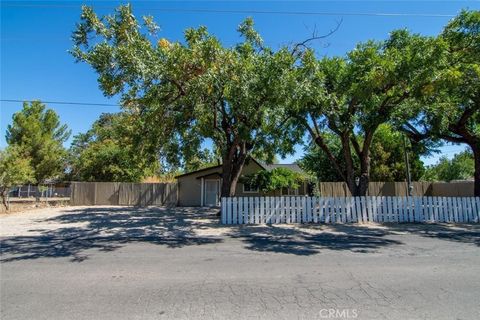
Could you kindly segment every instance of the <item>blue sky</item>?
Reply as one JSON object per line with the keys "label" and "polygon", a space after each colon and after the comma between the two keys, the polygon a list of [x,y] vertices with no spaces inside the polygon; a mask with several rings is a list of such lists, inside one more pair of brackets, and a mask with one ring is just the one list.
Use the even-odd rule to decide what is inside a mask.
{"label": "blue sky", "polygon": [[[340,29],[325,41],[313,44],[319,55],[343,55],[354,47],[356,43],[370,39],[384,39],[392,29],[403,28],[426,35],[437,35],[448,21],[448,17],[352,15],[348,13],[399,13],[455,15],[463,8],[480,9],[480,2],[474,1],[278,1],[255,2],[251,1],[212,1],[208,2],[200,1],[183,2],[177,1],[131,1],[136,15],[153,15],[162,30],[159,36],[173,41],[181,39],[184,28],[204,25],[227,45],[233,45],[238,41],[237,26],[246,16],[253,16],[256,26],[267,44],[273,48],[307,38],[314,28],[320,33],[326,33],[336,25],[337,21],[343,20]],[[18,99],[23,100],[38,99],[46,101],[65,101],[116,104],[116,99],[106,99],[98,88],[95,74],[88,65],[76,63],[67,51],[71,46],[70,35],[79,18],[81,3],[92,5],[100,15],[110,13],[120,2],[95,1],[77,2],[63,2],[27,1],[13,2],[1,1],[0,72],[0,99]],[[67,124],[74,134],[86,131],[101,113],[118,111],[118,107],[92,106],[78,106],[49,104],[60,116],[62,122]],[[185,12],[161,11],[167,9],[193,9],[326,12],[336,13],[332,15],[310,15],[304,14],[292,15],[266,14]],[[5,131],[14,113],[21,109],[21,103],[0,102],[0,148],[6,147]],[[450,145],[442,148],[440,154],[424,160],[426,164],[434,163],[442,154],[450,157],[466,147],[457,145]],[[302,156],[302,147],[298,146],[297,153],[280,162],[290,162]]]}

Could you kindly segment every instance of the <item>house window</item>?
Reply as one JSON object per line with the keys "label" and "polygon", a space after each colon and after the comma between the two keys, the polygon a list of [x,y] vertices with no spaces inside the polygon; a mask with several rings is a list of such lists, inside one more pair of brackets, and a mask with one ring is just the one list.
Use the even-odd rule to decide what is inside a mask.
{"label": "house window", "polygon": [[243,192],[246,193],[258,193],[258,186],[251,184],[243,184]]}

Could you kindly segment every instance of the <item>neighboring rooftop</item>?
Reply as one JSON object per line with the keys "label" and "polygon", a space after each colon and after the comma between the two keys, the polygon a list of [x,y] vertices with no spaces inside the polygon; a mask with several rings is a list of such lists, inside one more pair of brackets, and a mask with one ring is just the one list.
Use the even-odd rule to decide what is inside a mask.
{"label": "neighboring rooftop", "polygon": [[290,170],[301,173],[304,173],[304,169],[303,171],[296,163],[291,163],[293,164],[262,164],[268,171],[273,170],[273,169],[281,167],[290,169]]}

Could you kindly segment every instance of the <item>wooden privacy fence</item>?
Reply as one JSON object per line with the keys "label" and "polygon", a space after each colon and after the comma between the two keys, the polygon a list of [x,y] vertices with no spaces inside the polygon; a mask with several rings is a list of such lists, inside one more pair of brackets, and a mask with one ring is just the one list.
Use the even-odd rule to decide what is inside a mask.
{"label": "wooden privacy fence", "polygon": [[[474,195],[474,185],[473,181],[460,181],[456,182],[412,182],[412,196],[429,196],[452,197],[470,197]],[[369,182],[366,196],[398,196],[402,197],[408,195],[408,184],[405,182]],[[318,185],[319,196],[326,197],[348,197],[352,196],[345,182],[319,182]]]}
{"label": "wooden privacy fence", "polygon": [[361,222],[480,222],[480,197],[370,197],[317,197],[295,196],[284,196],[282,197],[232,197],[222,198],[221,207],[221,220],[223,224],[256,224],[265,223],[269,224],[288,223],[338,223]]}
{"label": "wooden privacy fence", "polygon": [[71,192],[70,205],[120,205],[135,206],[164,205],[176,205],[177,201],[177,184],[173,183],[135,183],[113,182],[73,182],[71,185]]}

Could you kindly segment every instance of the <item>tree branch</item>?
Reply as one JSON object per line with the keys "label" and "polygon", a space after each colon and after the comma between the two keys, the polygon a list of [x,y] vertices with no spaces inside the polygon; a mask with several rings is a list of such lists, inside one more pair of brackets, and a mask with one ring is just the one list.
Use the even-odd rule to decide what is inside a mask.
{"label": "tree branch", "polygon": [[340,27],[343,21],[343,19],[341,19],[341,20],[337,22],[336,26],[332,29],[326,34],[322,35],[318,35],[315,28],[314,30],[311,37],[306,39],[303,41],[295,44],[292,49],[291,54],[293,56],[298,56],[301,54],[301,50],[307,48],[307,44],[310,42],[317,40],[323,39],[328,37],[337,31]]}

